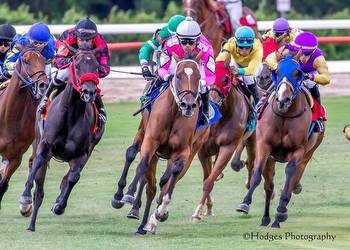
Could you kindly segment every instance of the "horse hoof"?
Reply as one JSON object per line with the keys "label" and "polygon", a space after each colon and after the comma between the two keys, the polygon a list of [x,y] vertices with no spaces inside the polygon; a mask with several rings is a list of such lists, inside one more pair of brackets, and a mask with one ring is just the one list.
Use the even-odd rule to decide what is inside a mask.
{"label": "horse hoof", "polygon": [[163,222],[167,220],[169,215],[169,214],[168,210],[167,212],[163,214],[159,214],[158,212],[155,213],[155,217],[159,222]]}
{"label": "horse hoof", "polygon": [[137,209],[132,208],[127,215],[127,218],[132,219],[140,220],[139,219],[139,210]]}
{"label": "horse hoof", "polygon": [[23,217],[30,217],[32,213],[33,209],[33,208],[32,204],[25,206],[21,204],[20,207],[20,212]]}
{"label": "horse hoof", "polygon": [[118,209],[122,208],[124,205],[124,203],[120,200],[116,200],[114,197],[111,201],[111,204],[113,208]]}
{"label": "horse hoof", "polygon": [[280,228],[280,223],[279,222],[275,220],[271,227],[274,228]]}
{"label": "horse hoof", "polygon": [[52,208],[51,211],[52,211],[54,215],[61,215],[65,212],[65,208],[62,208],[60,204],[56,203],[55,203]]}
{"label": "horse hoof", "polygon": [[215,181],[217,182],[218,181],[224,178],[224,174],[223,173],[219,173],[221,174],[217,177]]}
{"label": "horse hoof", "polygon": [[122,199],[121,202],[128,204],[133,205],[135,198],[133,196],[126,194],[125,194]]}
{"label": "horse hoof", "polygon": [[276,215],[276,220],[280,221],[278,222],[283,222],[287,220],[288,216],[288,212],[282,212],[284,213],[280,212],[277,212]]}
{"label": "horse hoof", "polygon": [[202,219],[200,216],[196,215],[192,215],[191,220],[191,221],[195,223],[199,223]]}
{"label": "horse hoof", "polygon": [[263,216],[262,221],[260,226],[265,226],[265,227],[269,225],[271,221],[270,217],[264,217]]}
{"label": "horse hoof", "polygon": [[302,186],[299,182],[295,187],[293,191],[294,194],[300,194],[302,190]]}
{"label": "horse hoof", "polygon": [[249,212],[249,205],[244,203],[241,203],[236,209],[237,212],[241,212],[245,214],[248,214]]}
{"label": "horse hoof", "polygon": [[147,234],[147,231],[142,228],[138,228],[138,229],[135,233],[136,236],[143,236]]}
{"label": "horse hoof", "polygon": [[156,234],[156,225],[154,225],[149,223],[148,222],[144,228],[143,228],[144,230],[153,234]]}
{"label": "horse hoof", "polygon": [[35,232],[35,228],[30,226],[26,229],[28,230],[26,231]]}
{"label": "horse hoof", "polygon": [[233,162],[232,160],[231,165],[231,167],[234,171],[239,172],[243,167],[244,169],[245,162],[241,160],[242,161],[237,162]]}

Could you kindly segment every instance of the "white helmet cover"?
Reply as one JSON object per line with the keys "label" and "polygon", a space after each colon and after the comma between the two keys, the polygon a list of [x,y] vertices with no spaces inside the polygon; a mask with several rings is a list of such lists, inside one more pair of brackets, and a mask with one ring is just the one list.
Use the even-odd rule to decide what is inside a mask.
{"label": "white helmet cover", "polygon": [[201,34],[201,30],[200,26],[197,22],[193,20],[193,18],[188,16],[186,19],[179,24],[176,30],[176,33],[179,39],[184,38],[194,39],[198,38]]}

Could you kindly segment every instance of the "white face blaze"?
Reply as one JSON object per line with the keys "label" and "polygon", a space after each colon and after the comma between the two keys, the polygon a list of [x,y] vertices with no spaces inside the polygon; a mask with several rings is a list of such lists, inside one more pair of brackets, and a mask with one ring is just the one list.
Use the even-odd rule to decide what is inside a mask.
{"label": "white face blaze", "polygon": [[188,81],[189,89],[191,89],[191,84],[190,81],[191,83],[190,79],[191,81],[191,76],[193,73],[193,69],[191,68],[185,68],[184,71],[188,78]]}
{"label": "white face blaze", "polygon": [[278,89],[277,95],[278,99],[278,100],[282,100],[285,95],[285,93],[287,90],[287,82],[286,78],[283,78],[283,79]]}

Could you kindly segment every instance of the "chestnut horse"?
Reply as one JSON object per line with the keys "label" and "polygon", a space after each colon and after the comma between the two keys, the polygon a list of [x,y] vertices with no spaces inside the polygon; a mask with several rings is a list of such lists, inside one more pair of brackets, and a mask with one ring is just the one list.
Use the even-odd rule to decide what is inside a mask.
{"label": "chestnut horse", "polygon": [[[242,141],[250,137],[251,132],[246,132],[246,126],[250,109],[249,101],[242,92],[238,89],[237,84],[238,80],[232,70],[229,66],[229,60],[225,61],[222,69],[216,69],[220,71],[224,70],[224,73],[216,74],[216,79],[215,84],[211,89],[211,99],[220,107],[220,111],[223,116],[219,122],[210,127],[210,133],[208,139],[199,150],[198,155],[200,161],[203,169],[203,193],[200,202],[192,216],[192,220],[199,221],[202,217],[205,203],[207,200],[207,211],[206,215],[212,215],[212,200],[210,196],[214,183],[225,167],[231,158],[238,144]],[[247,164],[251,169],[252,167],[255,155],[254,140],[249,138],[247,146],[248,157]],[[212,159],[213,155],[216,158],[213,165]]]}
{"label": "chestnut horse", "polygon": [[257,140],[256,145],[256,158],[255,158],[253,174],[250,184],[249,190],[243,201],[236,210],[240,212],[248,213],[254,191],[261,181],[261,175],[263,175],[265,180],[265,210],[261,225],[266,226],[270,223],[269,208],[274,186],[273,179],[275,172],[275,161],[284,162],[288,162],[285,170],[286,178],[284,187],[281,196],[274,223],[273,222],[272,227],[279,228],[281,223],[288,219],[287,206],[291,198],[292,192],[299,193],[301,190],[300,180],[305,170],[307,164],[316,149],[323,140],[324,132],[318,133],[313,133],[308,140],[308,132],[312,119],[312,112],[306,96],[301,86],[303,79],[303,74],[297,61],[300,54],[299,52],[293,59],[291,56],[286,57],[278,64],[277,75],[275,83],[275,94],[272,100],[266,108],[262,116],[257,125],[256,136]]}
{"label": "chestnut horse", "polygon": [[25,189],[20,200],[21,213],[31,214],[32,208],[32,198],[31,191],[34,180],[36,184],[34,195],[34,210],[28,230],[35,231],[35,226],[37,214],[43,200],[44,194],[44,184],[47,167],[49,162],[52,157],[68,162],[70,167],[69,171],[63,178],[60,186],[61,192],[52,208],[52,212],[57,215],[63,214],[65,210],[69,196],[74,186],[80,178],[80,173],[89,159],[93,149],[102,137],[103,130],[97,129],[97,111],[94,102],[99,90],[97,86],[98,82],[98,70],[99,64],[95,56],[95,51],[92,52],[84,51],[77,52],[73,57],[72,63],[70,65],[70,78],[63,92],[58,95],[52,102],[48,110],[47,120],[43,129],[41,117],[38,113],[36,128],[36,152],[32,167],[25,185]]}
{"label": "chestnut horse", "polygon": [[[34,126],[36,109],[40,99],[48,86],[48,79],[45,73],[45,59],[37,49],[24,49],[20,54],[15,67],[15,71],[6,88],[0,97],[0,152],[1,156],[9,160],[9,164],[0,168],[0,205],[4,194],[8,188],[8,184],[12,175],[21,164],[22,157],[34,140]],[[31,165],[32,156],[28,164]]]}
{"label": "chestnut horse", "polygon": [[[211,0],[183,0],[184,10],[185,16],[190,16],[200,24],[202,32],[211,43],[213,47],[215,55],[216,56],[218,55],[221,49],[222,42],[224,41],[226,35],[222,23],[222,21],[217,12],[221,8],[219,4]],[[249,14],[253,16],[253,12],[245,5],[243,8],[243,14]],[[261,38],[260,34],[256,28],[253,28],[255,32],[257,38]],[[233,29],[231,32],[231,37],[235,32]]]}
{"label": "chestnut horse", "polygon": [[[143,178],[147,181],[146,192],[147,197],[143,219],[136,233],[141,235],[145,234],[149,231],[155,233],[157,221],[163,221],[167,219],[168,215],[168,207],[175,187],[176,181],[184,175],[200,146],[205,140],[208,135],[208,129],[203,129],[195,133],[199,109],[200,70],[198,63],[201,57],[201,52],[193,60],[192,58],[180,60],[176,55],[172,55],[177,62],[174,78],[170,82],[170,86],[155,101],[149,116],[140,150],[141,160],[137,168],[135,176],[126,193],[123,198],[124,200],[128,197],[132,199],[135,193],[138,182]],[[158,156],[168,159],[168,169],[170,169],[170,176],[164,186],[160,197],[158,200],[160,204],[157,209],[152,215],[148,224],[146,225],[149,215],[151,205],[156,193],[156,183],[155,175]]]}

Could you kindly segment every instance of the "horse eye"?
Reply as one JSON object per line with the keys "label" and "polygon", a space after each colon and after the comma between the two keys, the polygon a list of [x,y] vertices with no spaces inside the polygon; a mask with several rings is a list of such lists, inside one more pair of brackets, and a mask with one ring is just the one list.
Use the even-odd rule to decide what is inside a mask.
{"label": "horse eye", "polygon": [[23,60],[23,63],[28,65],[30,63],[26,60]]}

